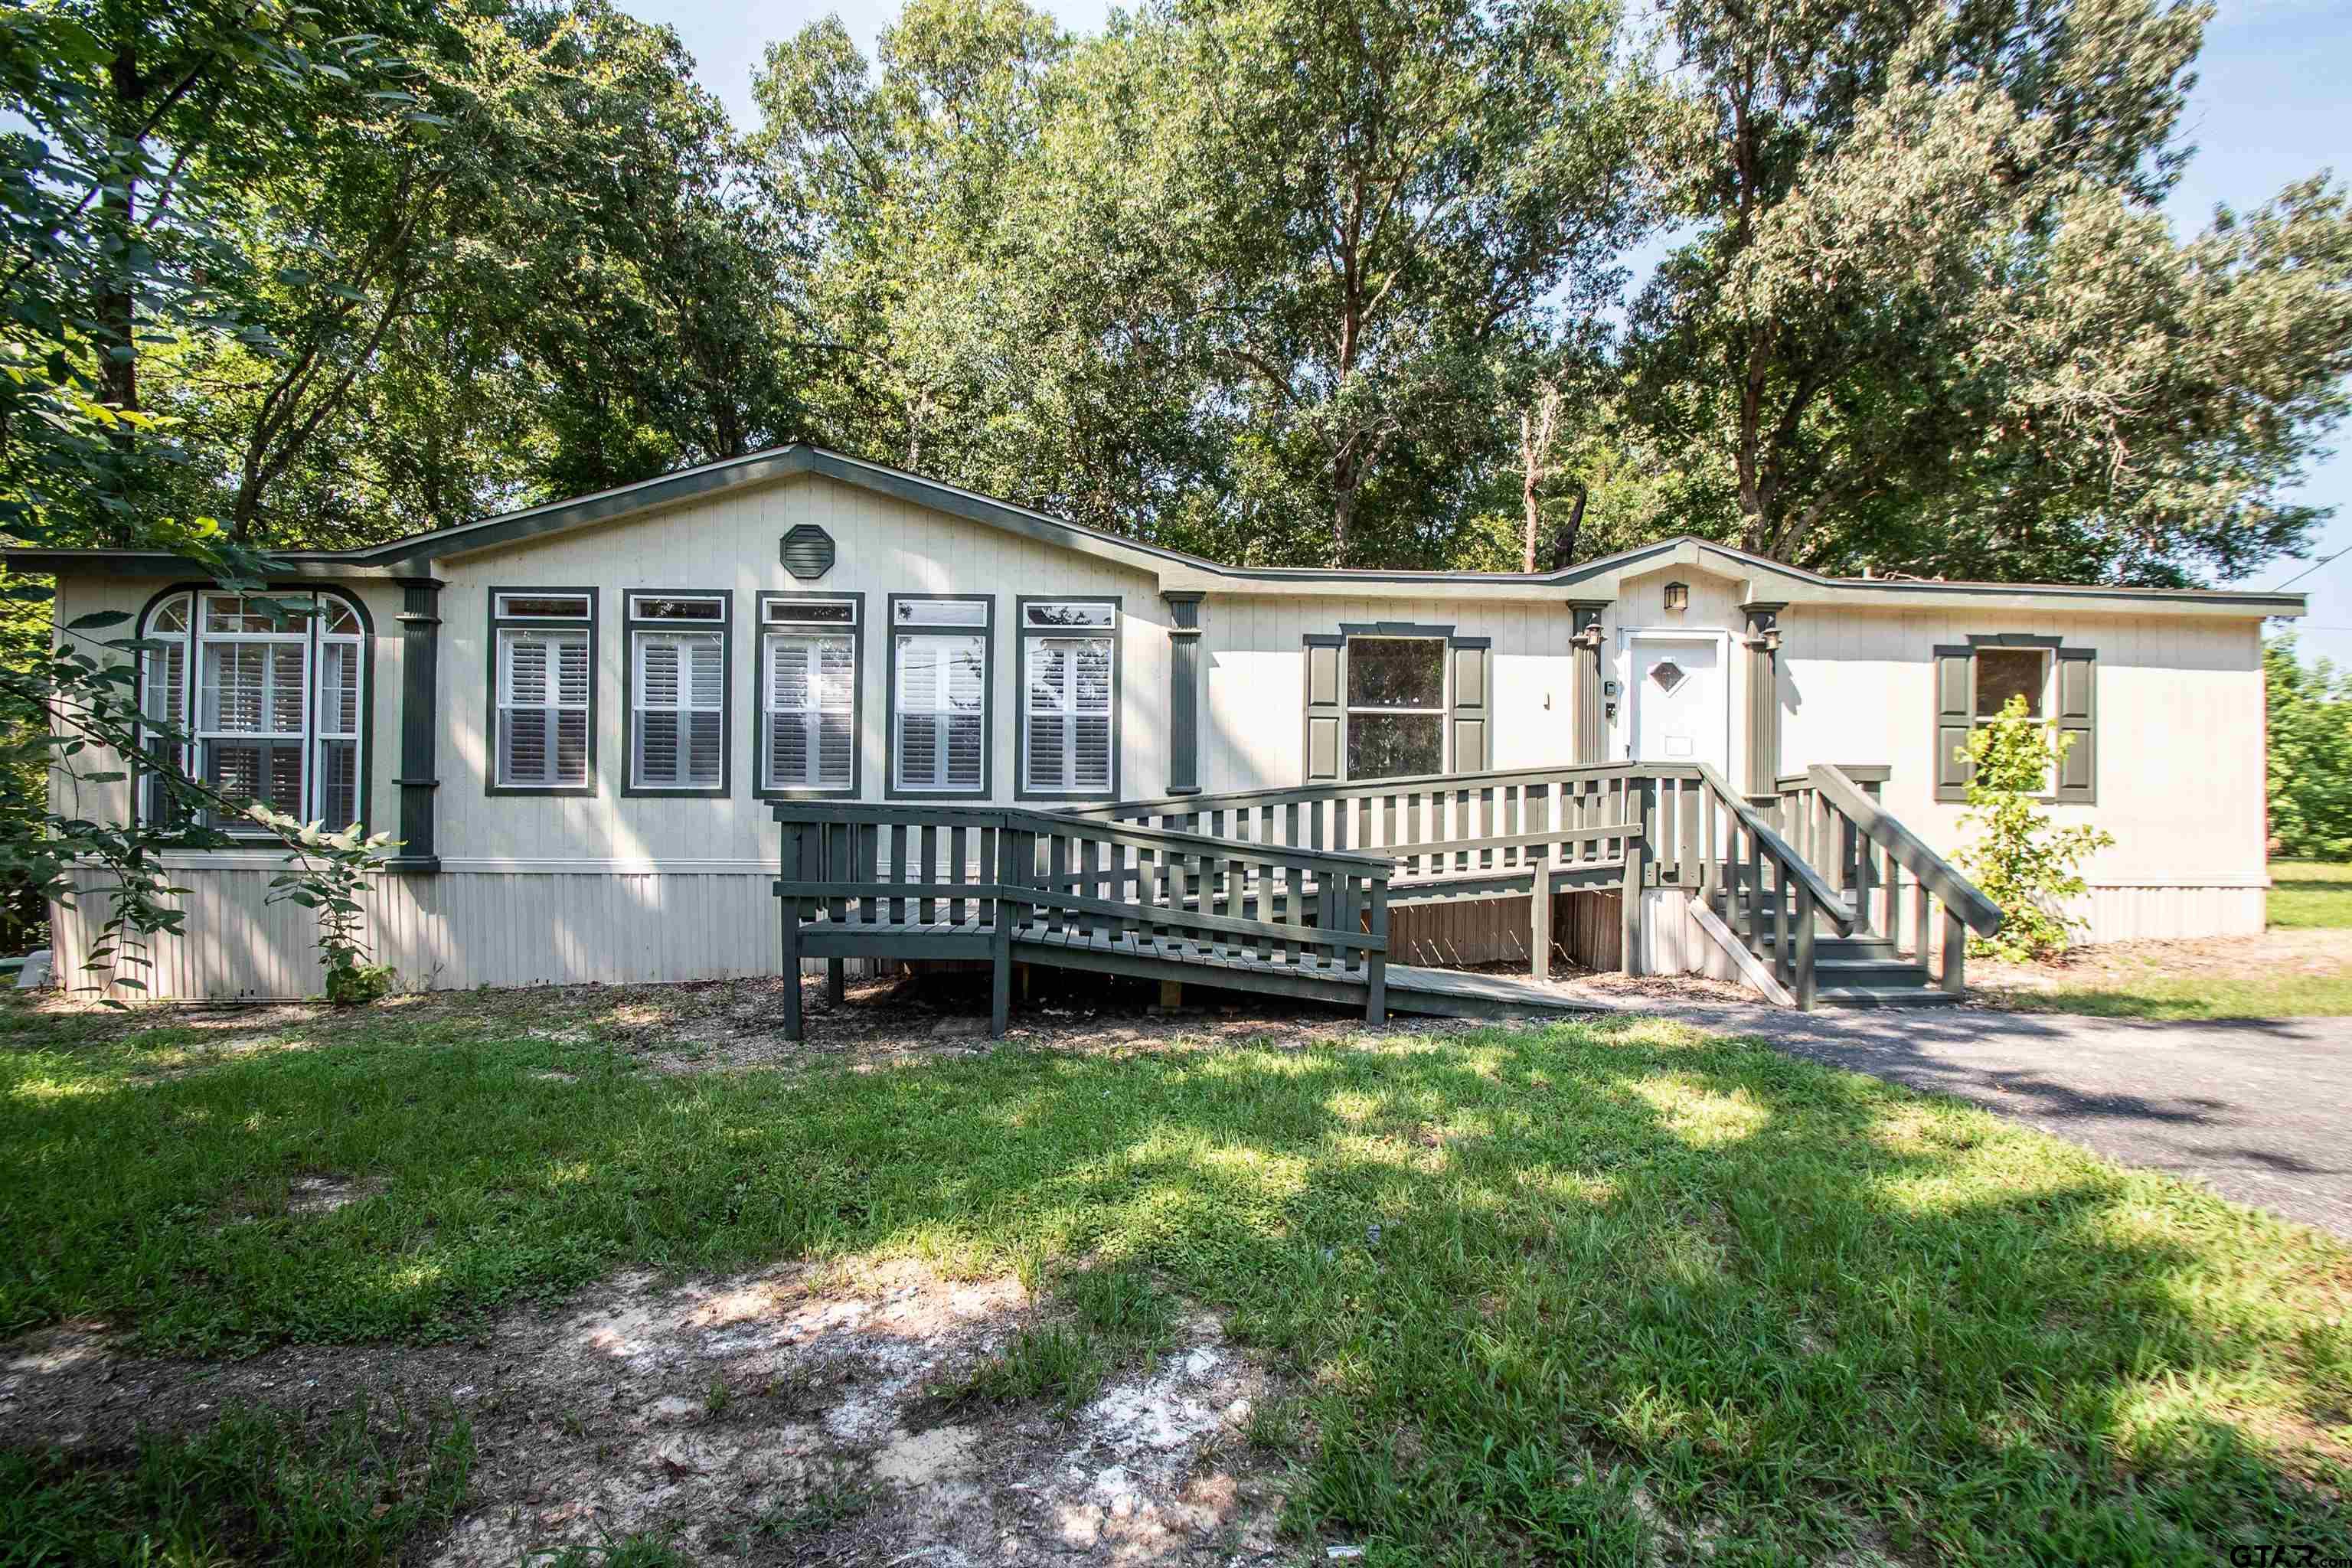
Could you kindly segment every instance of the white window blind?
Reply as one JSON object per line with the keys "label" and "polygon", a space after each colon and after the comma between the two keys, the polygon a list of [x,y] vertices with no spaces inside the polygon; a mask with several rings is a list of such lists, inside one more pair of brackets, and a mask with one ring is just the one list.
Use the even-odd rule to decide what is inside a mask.
{"label": "white window blind", "polygon": [[892,751],[896,787],[906,790],[977,792],[983,787],[986,715],[985,639],[980,636],[903,633],[897,636]]}
{"label": "white window blind", "polygon": [[720,634],[637,630],[631,635],[634,659],[632,784],[638,788],[716,789],[721,784],[723,765],[724,640]]}
{"label": "white window blind", "polygon": [[588,741],[591,670],[589,633],[584,629],[507,629],[499,633],[498,783],[504,787],[584,787],[588,782]]}
{"label": "white window blind", "polygon": [[771,633],[766,637],[763,694],[766,737],[763,752],[765,789],[846,789],[852,784],[854,752],[855,644],[848,636]]}
{"label": "white window blind", "polygon": [[1112,786],[1112,644],[1108,637],[1033,637],[1026,641],[1026,751],[1024,761],[1025,787],[1034,792],[1108,793]]}

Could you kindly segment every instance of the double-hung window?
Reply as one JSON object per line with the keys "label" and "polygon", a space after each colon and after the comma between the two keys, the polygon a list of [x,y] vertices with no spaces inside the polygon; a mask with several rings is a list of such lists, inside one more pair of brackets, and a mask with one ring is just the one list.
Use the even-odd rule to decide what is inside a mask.
{"label": "double-hung window", "polygon": [[593,792],[594,765],[595,589],[492,590],[490,621],[495,651],[494,764],[488,786],[493,793],[585,794]]}
{"label": "double-hung window", "polygon": [[627,595],[630,735],[627,793],[722,795],[728,792],[729,642],[732,595],[725,592],[634,593]]}
{"label": "double-hung window", "polygon": [[763,795],[856,794],[858,775],[859,652],[863,603],[861,595],[828,595],[771,594],[761,595],[758,679],[761,694],[760,790]]}
{"label": "double-hung window", "polygon": [[890,787],[891,793],[983,798],[989,791],[989,698],[993,598],[893,595],[891,598]]}
{"label": "double-hung window", "polygon": [[1118,605],[1110,600],[1019,600],[1023,681],[1019,792],[1021,795],[1109,798],[1116,794]]}
{"label": "double-hung window", "polygon": [[[284,813],[339,828],[365,820],[362,744],[370,636],[357,605],[336,591],[273,592],[254,596],[197,590],[161,598],[142,619],[142,710],[158,722],[148,742],[151,754],[168,757],[233,803],[260,802]],[[142,818],[160,825],[168,810],[168,794],[152,773],[140,791]],[[215,812],[212,826],[234,829],[239,819]]]}
{"label": "double-hung window", "polygon": [[1447,640],[1441,637],[1355,636],[1346,643],[1346,776],[1349,781],[1433,774],[1444,772],[1445,672]]}

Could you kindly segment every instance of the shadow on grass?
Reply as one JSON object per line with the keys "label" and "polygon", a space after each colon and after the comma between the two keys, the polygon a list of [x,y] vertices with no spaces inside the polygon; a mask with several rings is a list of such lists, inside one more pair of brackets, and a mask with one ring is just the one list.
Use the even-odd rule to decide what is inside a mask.
{"label": "shadow on grass", "polygon": [[[590,1046],[477,1039],[455,1022],[142,1084],[69,1051],[9,1053],[0,1082],[0,1321],[110,1313],[153,1346],[194,1350],[454,1333],[507,1302],[559,1295],[629,1262],[689,1271],[876,1251],[921,1253],[973,1270],[1082,1253],[1148,1266],[1308,1374],[1314,1432],[1292,1498],[1297,1521],[1394,1545],[1402,1561],[1622,1560],[1702,1531],[1717,1563],[1815,1557],[1856,1544],[1917,1558],[2204,1563],[2233,1542],[2290,1539],[2352,1553],[2346,1525],[2308,1483],[2343,1485],[2341,1415],[2352,1393],[2342,1249],[1968,1110],[1742,1044],[1612,1024],[1272,1050],[1076,1056],[1012,1052],[898,1070],[648,1079]],[[383,1184],[378,1194],[314,1218],[285,1212],[293,1182],[322,1174]]]}

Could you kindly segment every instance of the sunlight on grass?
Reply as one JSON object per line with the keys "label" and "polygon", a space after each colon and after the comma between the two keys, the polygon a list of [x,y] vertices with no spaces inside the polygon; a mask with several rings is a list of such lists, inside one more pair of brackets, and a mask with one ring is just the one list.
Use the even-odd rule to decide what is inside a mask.
{"label": "sunlight on grass", "polygon": [[2352,928],[2352,863],[2275,860],[2268,868],[2273,885],[2267,898],[2267,921],[2271,926],[2290,929]]}
{"label": "sunlight on grass", "polygon": [[[1307,1048],[1126,1049],[1092,1057],[1013,1050],[865,1074],[817,1065],[680,1079],[617,1068],[607,1048],[394,1015],[360,1018],[312,1051],[246,1055],[122,1095],[134,1056],[46,1037],[19,1014],[0,1068],[0,1322],[105,1315],[152,1352],[218,1355],[279,1342],[346,1343],[482,1334],[496,1312],[632,1268],[690,1274],[918,1257],[951,1274],[1016,1270],[1025,1284],[1111,1258],[1297,1374],[1306,1443],[1286,1479],[1295,1524],[1370,1545],[1390,1564],[1553,1560],[1581,1541],[1590,1562],[1643,1562],[1651,1520],[1736,1521],[1738,1563],[1825,1562],[1864,1534],[1897,1561],[2205,1563],[2242,1540],[2294,1540],[2352,1554],[2352,1534],[2320,1488],[2352,1486],[2347,1248],[2150,1173],[2126,1172],[1990,1115],[1678,1026],[1647,1022],[1341,1040]],[[268,1213],[226,1226],[221,1217],[315,1172],[369,1173],[382,1190],[326,1222]]]}
{"label": "sunlight on grass", "polygon": [[1659,1112],[1663,1125],[1688,1142],[1699,1147],[1714,1147],[1751,1137],[1770,1121],[1770,1112],[1748,1100],[1744,1091],[1727,1095],[1710,1090],[1683,1074],[1671,1073],[1654,1077],[1635,1086],[1635,1091]]}

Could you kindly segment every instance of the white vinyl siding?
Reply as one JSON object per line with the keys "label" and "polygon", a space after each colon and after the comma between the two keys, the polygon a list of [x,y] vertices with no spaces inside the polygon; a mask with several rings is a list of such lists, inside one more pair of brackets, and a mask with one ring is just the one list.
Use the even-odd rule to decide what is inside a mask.
{"label": "white vinyl siding", "polygon": [[771,633],[766,636],[762,683],[765,724],[762,787],[772,790],[846,790],[852,786],[856,740],[855,731],[856,646],[851,635]]}
{"label": "white vinyl siding", "polygon": [[588,784],[592,665],[590,632],[585,628],[509,628],[499,633],[499,685],[497,785],[506,788],[583,788]]}
{"label": "white vinyl siding", "polygon": [[720,633],[632,630],[633,683],[631,785],[640,789],[717,790],[722,785],[724,757],[725,645]]}
{"label": "white vinyl siding", "polygon": [[1026,639],[1024,755],[1023,759],[1024,788],[1040,793],[1105,794],[1112,788],[1113,646],[1110,637],[1036,637]]}
{"label": "white vinyl siding", "polygon": [[900,790],[976,793],[983,789],[986,732],[985,635],[900,633],[897,637],[892,746],[893,784]]}

